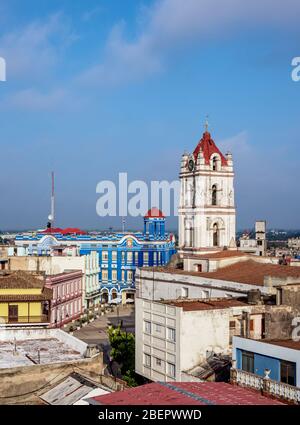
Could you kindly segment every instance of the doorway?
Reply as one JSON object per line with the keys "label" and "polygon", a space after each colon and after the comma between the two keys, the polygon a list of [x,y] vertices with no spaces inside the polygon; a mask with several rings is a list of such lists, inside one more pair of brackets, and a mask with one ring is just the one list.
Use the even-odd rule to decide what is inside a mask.
{"label": "doorway", "polygon": [[18,321],[18,305],[9,305],[8,317],[9,323],[19,322]]}

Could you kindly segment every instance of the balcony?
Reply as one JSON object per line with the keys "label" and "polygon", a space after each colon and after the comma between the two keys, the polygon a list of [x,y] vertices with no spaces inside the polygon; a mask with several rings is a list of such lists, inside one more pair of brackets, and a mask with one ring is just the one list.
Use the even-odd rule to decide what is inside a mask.
{"label": "balcony", "polygon": [[37,316],[30,316],[32,317],[24,316],[19,316],[15,318],[6,318],[8,317],[1,319],[3,320],[1,324],[15,325],[24,324],[34,324],[49,323],[50,321],[48,315],[44,314],[43,315]]}
{"label": "balcony", "polygon": [[238,369],[231,368],[231,382],[238,385],[256,390],[262,392],[264,395],[280,399],[289,402],[289,403],[300,404],[300,388],[289,385],[288,384],[272,380],[268,378],[264,378],[260,376]]}

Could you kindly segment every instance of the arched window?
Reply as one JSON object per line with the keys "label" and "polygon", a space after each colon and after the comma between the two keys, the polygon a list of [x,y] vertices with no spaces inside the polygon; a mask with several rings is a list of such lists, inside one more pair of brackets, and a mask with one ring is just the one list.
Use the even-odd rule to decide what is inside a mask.
{"label": "arched window", "polygon": [[212,187],[212,205],[215,206],[217,205],[217,187],[218,186],[214,185]]}
{"label": "arched window", "polygon": [[215,155],[215,157],[213,157],[212,162],[212,168],[214,171],[218,170],[218,159]]}
{"label": "arched window", "polygon": [[219,230],[218,225],[216,222],[213,226],[213,246],[219,246]]}

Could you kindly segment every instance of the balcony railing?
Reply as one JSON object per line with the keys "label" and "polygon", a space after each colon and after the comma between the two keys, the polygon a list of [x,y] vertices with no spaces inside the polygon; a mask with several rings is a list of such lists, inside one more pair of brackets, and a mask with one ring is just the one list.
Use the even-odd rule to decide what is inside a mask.
{"label": "balcony railing", "polygon": [[241,386],[250,388],[256,390],[260,391],[264,394],[290,402],[297,404],[300,404],[300,388],[284,383],[272,380],[268,378],[264,378],[260,376],[238,369],[231,369],[231,382]]}
{"label": "balcony railing", "polygon": [[4,321],[7,324],[13,325],[14,324],[25,324],[44,323],[49,323],[50,321],[49,317],[46,315],[41,315],[39,316],[30,316],[32,317],[24,316],[19,316],[16,318],[5,318]]}

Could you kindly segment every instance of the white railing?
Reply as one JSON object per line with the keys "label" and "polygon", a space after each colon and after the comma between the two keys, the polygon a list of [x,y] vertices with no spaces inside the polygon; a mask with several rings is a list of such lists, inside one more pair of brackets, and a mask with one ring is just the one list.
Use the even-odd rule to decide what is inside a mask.
{"label": "white railing", "polygon": [[250,373],[237,369],[233,369],[231,370],[236,372],[235,383],[252,388],[258,390],[262,390],[263,388],[263,378],[257,375]]}
{"label": "white railing", "polygon": [[241,386],[246,387],[260,391],[264,394],[277,398],[298,404],[300,404],[300,388],[266,378],[238,369],[231,369],[231,382]]}
{"label": "white railing", "polygon": [[277,397],[300,404],[300,388],[296,387],[283,383],[271,380],[267,380],[266,384],[267,392],[272,395],[272,396]]}

